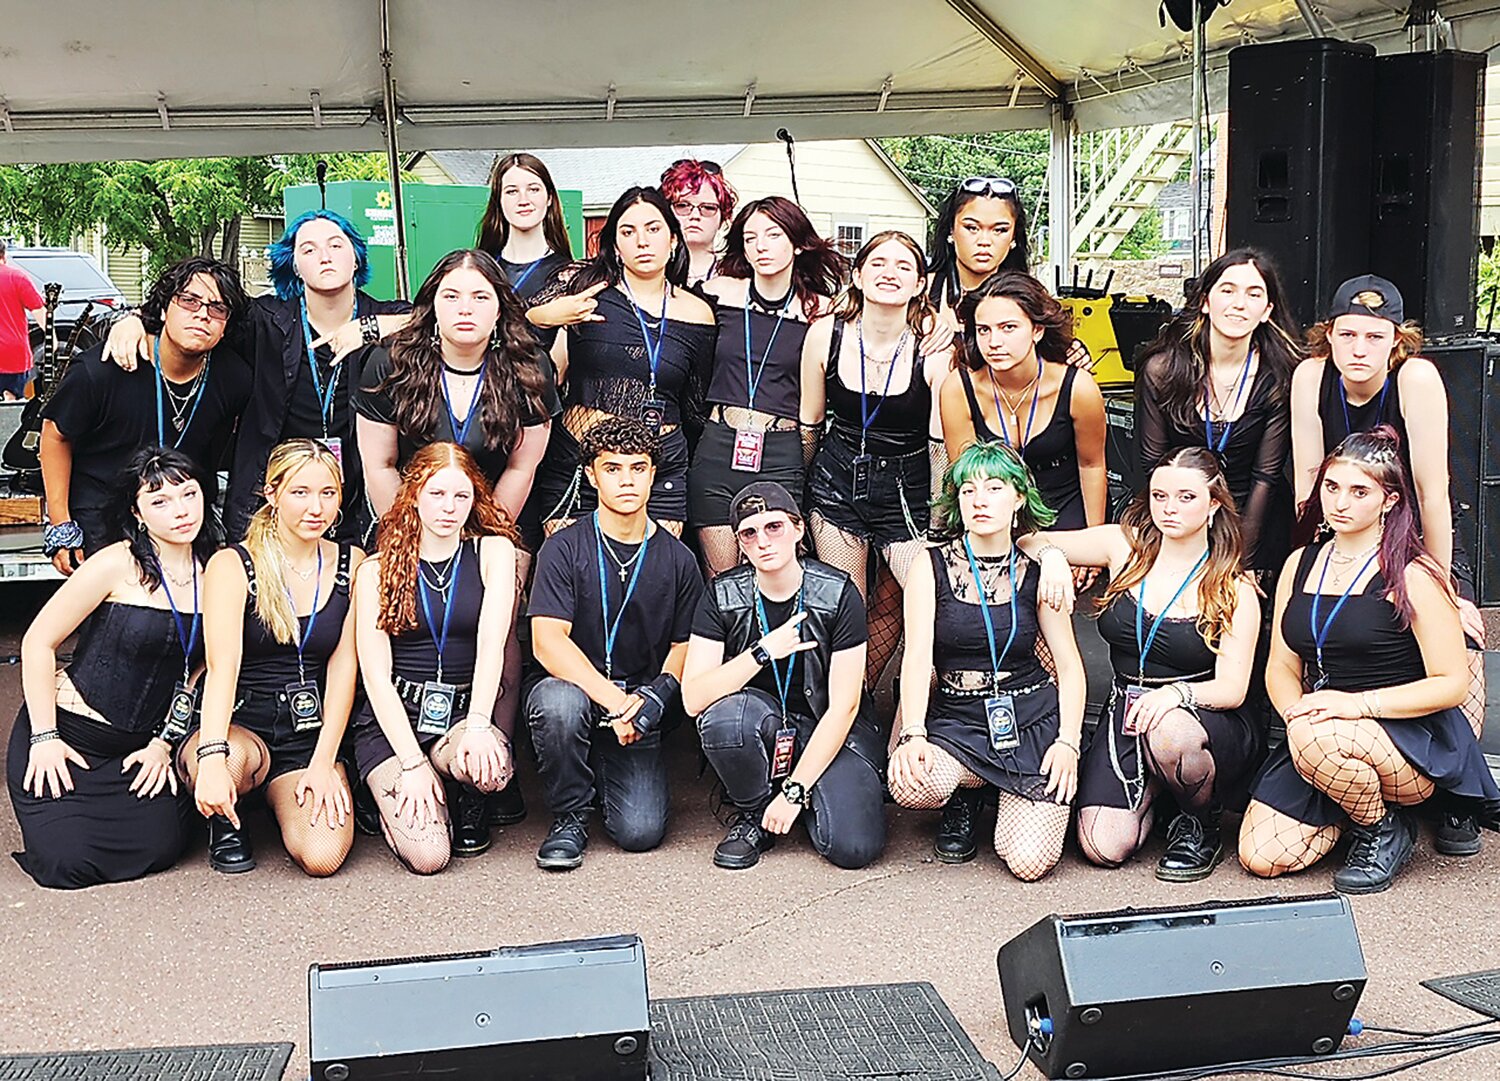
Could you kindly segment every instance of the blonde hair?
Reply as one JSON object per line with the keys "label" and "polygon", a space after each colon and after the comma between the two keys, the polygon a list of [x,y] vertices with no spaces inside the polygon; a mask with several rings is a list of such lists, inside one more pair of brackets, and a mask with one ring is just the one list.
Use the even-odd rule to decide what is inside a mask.
{"label": "blonde hair", "polygon": [[323,443],[311,439],[293,439],[278,444],[270,453],[266,467],[264,485],[266,500],[253,514],[248,525],[243,545],[254,566],[256,583],[254,593],[256,615],[278,643],[286,645],[294,642],[300,630],[287,586],[285,552],[278,533],[276,508],[273,501],[281,486],[303,466],[313,463],[323,464],[333,478],[341,500],[343,492],[341,469],[338,460]]}
{"label": "blonde hair", "polygon": [[[1394,324],[1393,348],[1389,361],[1389,371],[1393,373],[1407,359],[1420,353],[1424,343],[1423,331],[1416,322],[1408,320],[1400,324]],[[1334,320],[1326,320],[1312,325],[1307,330],[1308,355],[1317,359],[1332,360],[1329,338]]]}

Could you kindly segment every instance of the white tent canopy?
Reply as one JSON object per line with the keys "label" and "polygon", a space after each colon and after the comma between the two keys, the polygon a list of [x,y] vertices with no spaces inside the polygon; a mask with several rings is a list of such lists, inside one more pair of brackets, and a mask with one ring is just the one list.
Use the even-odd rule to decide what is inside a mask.
{"label": "white tent canopy", "polygon": [[[404,150],[765,141],[784,125],[799,139],[1048,127],[1059,102],[1085,130],[1189,115],[1188,35],[1158,24],[1156,0],[671,0],[546,0],[524,4],[475,0],[389,0],[389,33],[401,146]],[[385,148],[380,0],[250,0],[243,2],[0,0],[0,162],[31,162]],[[1384,52],[1408,47],[1404,1],[1352,0],[1234,0],[1208,23],[1211,105],[1222,101],[1225,55],[1236,44],[1310,34],[1303,9],[1338,37],[1374,41]],[[1478,52],[1500,42],[1500,0],[1440,0],[1443,40]]]}

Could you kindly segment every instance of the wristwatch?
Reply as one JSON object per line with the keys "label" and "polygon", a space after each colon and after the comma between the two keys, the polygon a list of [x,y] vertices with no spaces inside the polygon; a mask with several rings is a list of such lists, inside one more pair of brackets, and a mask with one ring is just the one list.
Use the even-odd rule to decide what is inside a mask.
{"label": "wristwatch", "polygon": [[799,807],[804,805],[806,798],[806,787],[801,783],[789,778],[782,782],[781,794],[789,804]]}
{"label": "wristwatch", "polygon": [[759,640],[752,645],[750,650],[752,657],[757,664],[763,667],[770,664],[772,660],[771,656]]}

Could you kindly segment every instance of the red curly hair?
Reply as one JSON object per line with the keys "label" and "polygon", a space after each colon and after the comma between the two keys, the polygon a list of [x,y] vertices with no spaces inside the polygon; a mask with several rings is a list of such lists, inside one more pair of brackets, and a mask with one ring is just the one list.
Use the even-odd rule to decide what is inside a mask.
{"label": "red curly hair", "polygon": [[444,468],[456,467],[468,477],[475,494],[470,514],[461,531],[462,540],[487,536],[504,536],[519,547],[520,536],[506,511],[486,495],[492,487],[466,448],[447,442],[435,442],[420,449],[409,460],[402,473],[401,483],[390,510],[380,519],[377,546],[380,563],[380,608],[376,626],[390,635],[416,629],[416,594],[422,525],[417,508],[417,497],[431,477]]}
{"label": "red curly hair", "polygon": [[722,222],[727,222],[732,218],[738,199],[737,193],[724,177],[721,168],[715,163],[683,158],[667,167],[661,175],[659,189],[669,202],[694,195],[705,185],[712,191],[720,209]]}

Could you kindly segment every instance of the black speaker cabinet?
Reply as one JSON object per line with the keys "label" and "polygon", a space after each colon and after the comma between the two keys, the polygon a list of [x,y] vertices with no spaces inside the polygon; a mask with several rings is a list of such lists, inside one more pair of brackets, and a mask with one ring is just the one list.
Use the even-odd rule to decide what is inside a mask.
{"label": "black speaker cabinet", "polygon": [[1391,54],[1375,60],[1375,127],[1374,190],[1370,270],[1392,280],[1402,292],[1406,316],[1419,322],[1429,336],[1464,334],[1474,331],[1479,221],[1479,172],[1485,55],[1476,53],[1447,51]]}
{"label": "black speaker cabinet", "polygon": [[1375,49],[1370,46],[1325,38],[1242,46],[1230,51],[1228,106],[1229,129],[1226,234],[1229,247],[1249,245],[1267,252],[1278,266],[1294,318],[1303,326],[1313,321],[1344,279],[1369,271]]}
{"label": "black speaker cabinet", "polygon": [[997,962],[1009,1033],[1019,1048],[1034,1040],[1029,1057],[1050,1078],[1092,1078],[1165,1071],[1280,1056],[1328,1054],[1339,1046],[1367,980],[1365,966],[1348,900],[1334,895],[1283,900],[1206,903],[1197,907],[1146,909],[1043,919],[1000,948]]}
{"label": "black speaker cabinet", "polygon": [[1106,474],[1111,521],[1116,521],[1130,500],[1143,484],[1141,466],[1136,436],[1136,397],[1133,386],[1120,389],[1111,388],[1104,392],[1106,428]]}
{"label": "black speaker cabinet", "polygon": [[311,1080],[316,1081],[362,1081],[437,1076],[446,1081],[635,1081],[646,1078],[649,1025],[644,949],[640,939],[632,935],[423,958],[311,966],[309,972]]}

